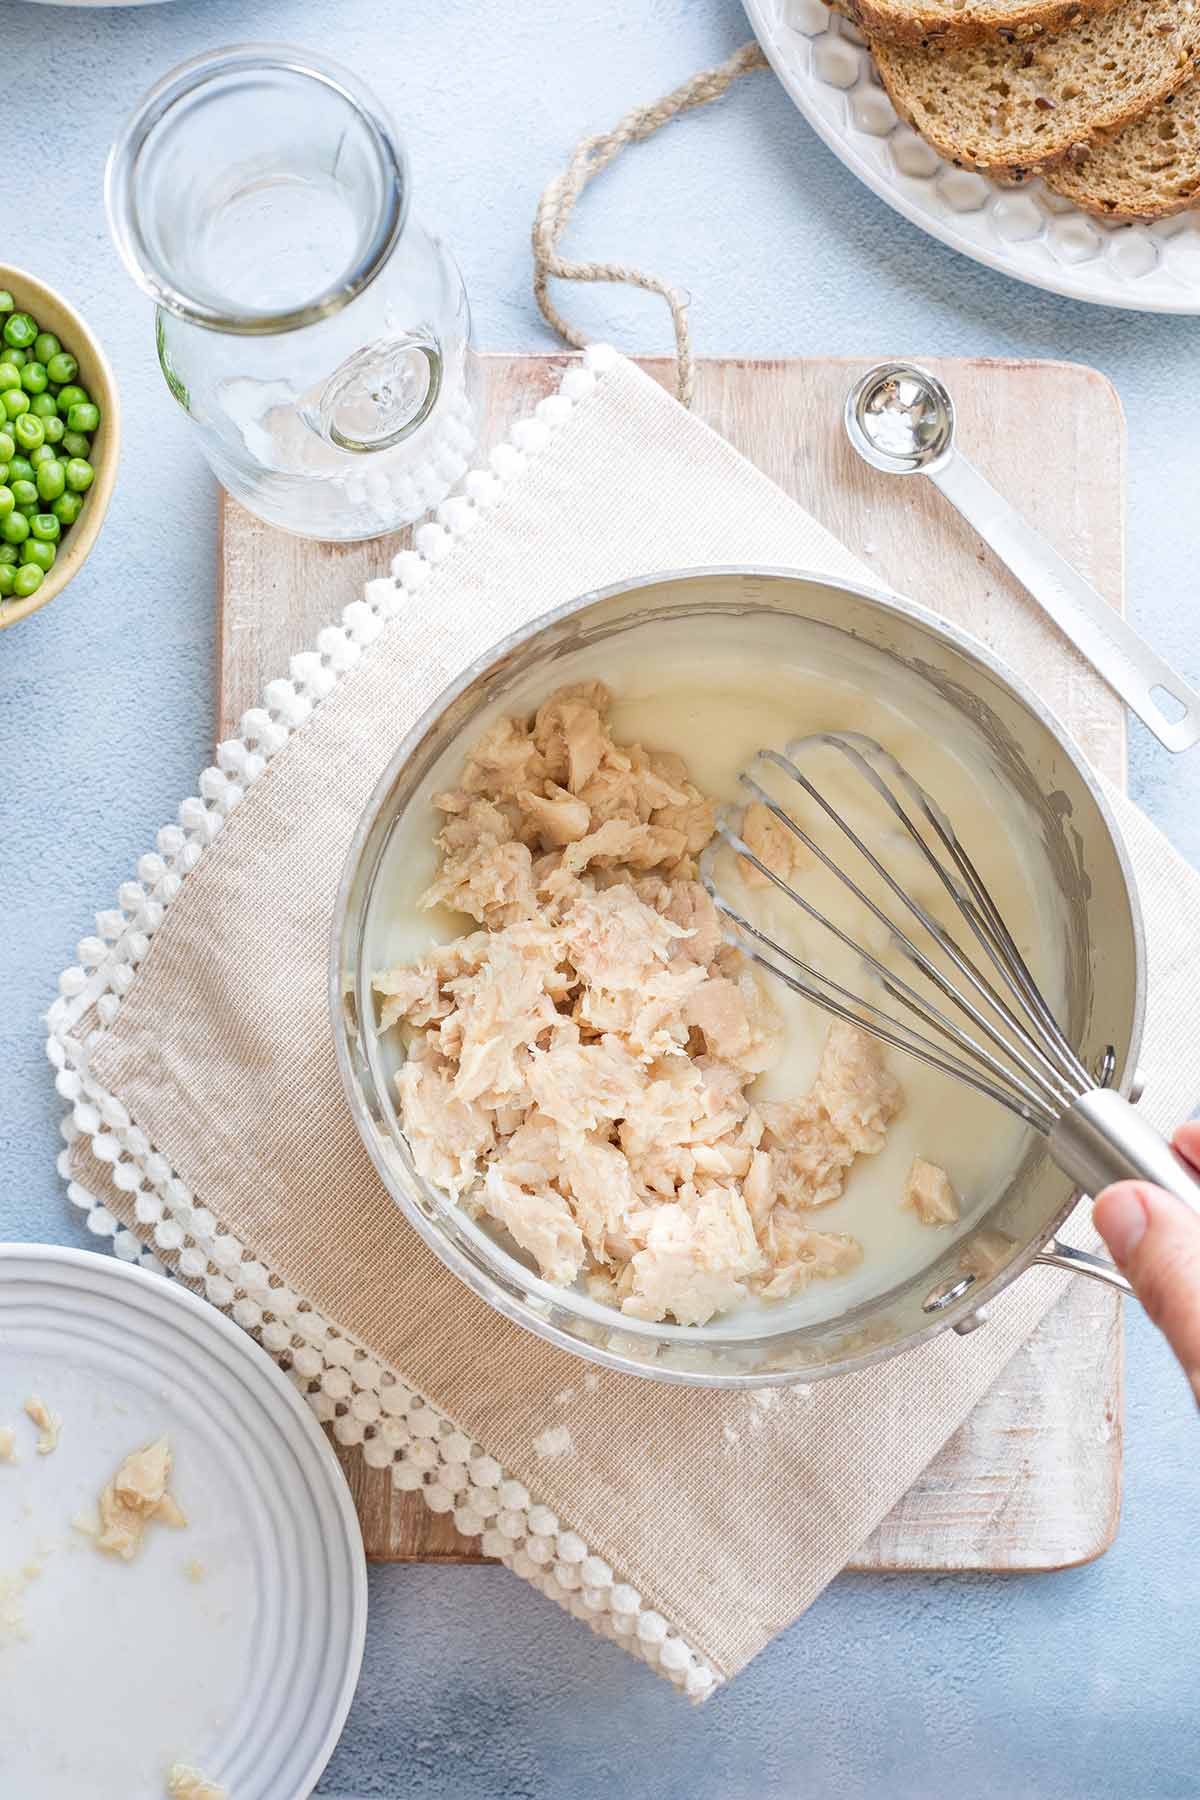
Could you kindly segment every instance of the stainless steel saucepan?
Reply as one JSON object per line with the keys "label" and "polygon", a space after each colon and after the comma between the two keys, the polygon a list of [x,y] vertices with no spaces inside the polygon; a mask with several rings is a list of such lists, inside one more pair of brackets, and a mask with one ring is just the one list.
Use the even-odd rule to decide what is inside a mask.
{"label": "stainless steel saucepan", "polygon": [[608,1367],[673,1382],[729,1388],[821,1379],[896,1355],[938,1332],[974,1330],[986,1302],[1038,1262],[1072,1268],[1126,1289],[1113,1265],[1058,1244],[1056,1235],[1078,1198],[1032,1132],[1001,1194],[963,1240],[933,1239],[928,1263],[918,1273],[836,1317],[804,1322],[763,1304],[695,1328],[634,1320],[580,1293],[556,1288],[418,1176],[394,1106],[395,1034],[379,1034],[371,984],[386,936],[389,899],[384,872],[398,845],[428,846],[435,828],[428,795],[452,773],[489,713],[546,693],[574,672],[567,659],[591,658],[598,674],[607,648],[637,651],[641,637],[662,657],[676,641],[681,653],[718,620],[736,620],[738,641],[784,633],[800,666],[818,644],[829,647],[881,692],[893,678],[915,685],[945,741],[985,764],[1026,810],[1061,914],[1067,1036],[1087,1066],[1128,1096],[1133,1089],[1145,1007],[1142,927],[1130,867],[1106,801],[1093,775],[1036,697],[981,644],[912,603],[875,591],[792,570],[732,566],[652,576],[579,598],[527,627],[464,672],[400,745],[357,828],[341,882],[332,935],[331,1001],[339,1062],[355,1121],[384,1182],[412,1223],[447,1266],[500,1312],[548,1340]]}

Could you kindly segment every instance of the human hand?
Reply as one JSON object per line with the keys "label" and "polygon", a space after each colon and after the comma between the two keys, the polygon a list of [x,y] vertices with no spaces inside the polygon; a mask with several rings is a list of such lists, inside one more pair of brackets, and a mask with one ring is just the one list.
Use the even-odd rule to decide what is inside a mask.
{"label": "human hand", "polygon": [[[1107,1188],[1095,1199],[1094,1220],[1120,1270],[1127,1276],[1147,1313],[1163,1332],[1189,1380],[1196,1399],[1200,1405],[1200,1216],[1167,1192],[1146,1182],[1126,1181]],[[1200,1171],[1200,1125],[1199,1121],[1182,1126],[1174,1137],[1174,1148],[1194,1167]]]}

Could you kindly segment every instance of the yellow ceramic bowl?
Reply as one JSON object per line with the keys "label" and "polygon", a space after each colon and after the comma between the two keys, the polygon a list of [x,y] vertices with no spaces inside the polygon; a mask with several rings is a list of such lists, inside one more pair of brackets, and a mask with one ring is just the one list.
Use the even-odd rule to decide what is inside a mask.
{"label": "yellow ceramic bowl", "polygon": [[53,332],[79,363],[79,380],[100,407],[101,421],[91,443],[95,479],[74,525],[61,536],[57,558],[36,592],[28,598],[0,601],[0,631],[16,623],[53,599],[82,567],[98,536],[108,508],[116,474],[120,433],[120,406],[115,378],[106,357],[83,320],[63,297],[23,270],[0,264],[0,288],[11,292],[18,308],[33,315],[41,329]]}

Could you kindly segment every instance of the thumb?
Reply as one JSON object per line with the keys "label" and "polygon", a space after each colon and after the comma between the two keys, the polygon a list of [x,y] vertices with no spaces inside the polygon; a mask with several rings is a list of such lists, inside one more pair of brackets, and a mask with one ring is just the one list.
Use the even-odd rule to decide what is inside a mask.
{"label": "thumb", "polygon": [[1190,1382],[1198,1404],[1200,1400],[1200,1217],[1175,1197],[1148,1183],[1123,1181],[1107,1189],[1096,1200],[1093,1219],[1119,1268],[1126,1274],[1148,1314],[1165,1335]]}

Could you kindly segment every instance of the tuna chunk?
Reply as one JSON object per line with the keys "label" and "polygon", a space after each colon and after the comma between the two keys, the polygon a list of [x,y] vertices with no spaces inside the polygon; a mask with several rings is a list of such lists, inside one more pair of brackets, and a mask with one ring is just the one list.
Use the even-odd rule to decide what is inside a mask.
{"label": "tuna chunk", "polygon": [[680,1324],[701,1324],[747,1297],[747,1280],[762,1268],[763,1259],[744,1200],[734,1187],[720,1187],[700,1196],[683,1191],[683,1201],[654,1207],[631,1216],[630,1229],[642,1246],[634,1252],[620,1284],[622,1311],[634,1317],[658,1321],[670,1315]]}
{"label": "tuna chunk", "polygon": [[[756,800],[747,805],[744,813],[741,835],[746,845],[767,868],[789,883],[798,871],[813,860],[802,843],[787,826],[781,823],[765,804]],[[748,886],[764,888],[771,885],[769,877],[743,857],[739,864],[741,876]]]}
{"label": "tuna chunk", "polygon": [[838,1019],[830,1028],[816,1083],[806,1098],[798,1103],[763,1103],[761,1110],[767,1129],[767,1146],[771,1151],[777,1198],[790,1207],[817,1208],[839,1199],[856,1156],[875,1154],[883,1147],[887,1126],[899,1111],[903,1100],[899,1084],[885,1067],[878,1042],[864,1032]]}
{"label": "tuna chunk", "polygon": [[[375,978],[381,1028],[403,1025],[408,1057],[397,1079],[402,1120],[415,1165],[424,1179],[503,1229],[550,1282],[577,1283],[633,1317],[698,1325],[754,1294],[782,1300],[813,1280],[846,1274],[862,1255],[855,1239],[809,1230],[805,1212],[839,1196],[856,1156],[878,1151],[901,1096],[873,1041],[849,1027],[832,1027],[814,1088],[797,1104],[752,1106],[746,1090],[774,1056],[774,1013],[756,974],[724,939],[717,910],[695,876],[695,860],[712,835],[714,811],[678,756],[614,743],[606,722],[610,699],[598,682],[553,694],[533,718],[493,723],[467,760],[458,786],[438,795],[440,870],[424,901],[466,913],[482,927]],[[749,811],[747,830],[780,865],[793,853],[768,813],[765,825]]]}
{"label": "tuna chunk", "polygon": [[932,1226],[942,1226],[956,1222],[960,1217],[960,1203],[949,1178],[943,1169],[918,1157],[913,1162],[902,1204],[912,1209],[923,1223]]}

